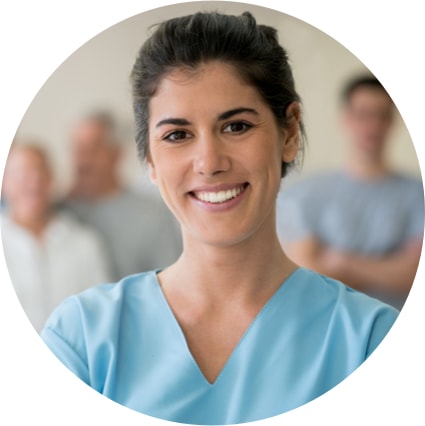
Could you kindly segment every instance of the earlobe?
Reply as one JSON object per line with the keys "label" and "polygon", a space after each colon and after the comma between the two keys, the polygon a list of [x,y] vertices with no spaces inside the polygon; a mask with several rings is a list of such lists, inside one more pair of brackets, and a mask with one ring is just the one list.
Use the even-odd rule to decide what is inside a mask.
{"label": "earlobe", "polygon": [[292,162],[295,158],[298,152],[300,140],[300,124],[301,114],[300,107],[298,102],[292,102],[288,107],[286,111],[286,124],[284,141],[282,149],[282,158],[283,162],[288,163]]}

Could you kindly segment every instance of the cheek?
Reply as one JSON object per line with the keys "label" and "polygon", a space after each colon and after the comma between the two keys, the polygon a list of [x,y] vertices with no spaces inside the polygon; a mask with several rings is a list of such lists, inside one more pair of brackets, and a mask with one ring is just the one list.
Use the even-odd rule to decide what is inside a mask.
{"label": "cheek", "polygon": [[182,178],[184,172],[180,166],[180,163],[176,157],[170,153],[163,152],[159,155],[150,155],[147,162],[151,181],[161,189],[164,191],[170,192],[166,189],[176,185],[178,181]]}
{"label": "cheek", "polygon": [[277,138],[271,138],[271,140],[275,140],[275,143],[263,143],[262,149],[258,155],[258,161],[262,163],[262,167],[268,167],[272,173],[277,171],[280,176],[281,165],[283,160],[283,156],[288,153],[288,149],[285,150],[282,140]]}
{"label": "cheek", "polygon": [[248,173],[254,177],[256,176],[259,181],[266,182],[267,188],[271,189],[275,187],[275,183],[280,182],[281,178],[282,161],[280,152],[274,148],[275,149],[259,150],[255,153],[251,154],[249,158],[245,158],[241,159],[240,164],[247,169]]}

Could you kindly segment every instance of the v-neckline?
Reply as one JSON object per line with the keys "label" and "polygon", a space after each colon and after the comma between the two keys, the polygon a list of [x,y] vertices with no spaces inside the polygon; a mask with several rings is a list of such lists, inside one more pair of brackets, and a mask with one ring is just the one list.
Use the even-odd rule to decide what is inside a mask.
{"label": "v-neckline", "polygon": [[243,333],[230,353],[221,369],[213,382],[210,382],[206,377],[192,353],[187,342],[185,335],[167,299],[159,282],[158,275],[161,271],[160,269],[153,271],[154,278],[157,290],[159,293],[161,302],[164,306],[165,310],[170,318],[177,335],[179,336],[179,340],[196,371],[206,385],[211,388],[215,387],[226,371],[227,367],[235,356],[257,322],[258,322],[264,317],[280,294],[287,288],[287,284],[291,281],[296,273],[302,268],[298,267],[288,275],[271,296],[264,304],[255,316]]}

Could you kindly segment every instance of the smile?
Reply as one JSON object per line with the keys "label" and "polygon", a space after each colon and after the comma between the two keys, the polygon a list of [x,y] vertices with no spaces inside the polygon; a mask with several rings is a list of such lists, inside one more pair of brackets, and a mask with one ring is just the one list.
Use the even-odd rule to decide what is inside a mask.
{"label": "smile", "polygon": [[209,191],[205,191],[193,192],[193,195],[199,200],[213,204],[218,204],[223,203],[237,197],[237,196],[243,192],[247,185],[241,185],[241,186],[234,188],[226,190],[214,191],[216,192]]}

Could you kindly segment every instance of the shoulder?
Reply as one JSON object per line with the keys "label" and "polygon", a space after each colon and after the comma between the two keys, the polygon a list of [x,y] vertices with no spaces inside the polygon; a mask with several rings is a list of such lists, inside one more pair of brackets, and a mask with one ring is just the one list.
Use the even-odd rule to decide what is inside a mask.
{"label": "shoulder", "polygon": [[388,332],[396,320],[399,312],[394,308],[361,292],[352,289],[339,281],[306,269],[300,268],[297,272],[297,282],[293,287],[298,287],[299,303],[313,315],[319,321],[327,322],[330,328],[338,330],[344,330],[344,335],[349,339],[361,341],[367,344],[366,353],[371,353]]}
{"label": "shoulder", "polygon": [[355,313],[374,314],[380,311],[385,311],[391,314],[394,318],[397,317],[398,311],[390,306],[361,292],[351,288],[339,281],[305,268],[299,268],[297,271],[297,284],[304,293],[305,299],[316,299],[316,303],[321,303],[321,301],[332,301],[332,308],[351,310]]}
{"label": "shoulder", "polygon": [[393,180],[409,186],[411,185],[415,187],[422,186],[422,181],[420,177],[418,177],[404,173],[400,172],[393,172],[391,176],[392,176]]}
{"label": "shoulder", "polygon": [[403,201],[400,206],[400,208],[405,208],[411,211],[415,210],[422,214],[424,207],[424,189],[422,179],[399,173],[394,173],[388,181],[388,196],[394,196],[394,192],[397,191],[397,197]]}
{"label": "shoulder", "polygon": [[[81,350],[87,341],[93,341],[100,338],[101,333],[103,339],[109,339],[109,334],[117,333],[123,313],[143,314],[143,308],[153,302],[159,291],[155,271],[150,271],[129,276],[116,283],[103,284],[92,287],[78,294],[65,299],[50,316],[43,330],[44,334],[55,334],[68,342],[72,346],[79,346]],[[139,310],[127,309],[136,304]]]}
{"label": "shoulder", "polygon": [[67,366],[81,378],[87,381],[88,360],[98,356],[108,356],[104,353],[118,346],[122,330],[138,323],[143,316],[144,310],[155,308],[158,298],[158,285],[155,270],[127,277],[116,283],[98,285],[66,299],[56,308],[47,321],[41,333],[42,339],[53,353]]}
{"label": "shoulder", "polygon": [[72,324],[83,321],[86,325],[100,321],[107,321],[109,317],[113,317],[119,311],[131,300],[136,299],[145,299],[151,297],[154,291],[157,290],[158,284],[155,271],[149,271],[128,276],[117,282],[98,285],[90,288],[65,300],[53,313],[46,324],[46,328],[63,328],[64,326],[72,328]]}
{"label": "shoulder", "polygon": [[92,287],[78,294],[65,299],[52,313],[46,323],[41,333],[42,339],[53,353],[67,366],[81,378],[87,381],[87,373],[89,361],[99,357],[103,360],[111,356],[118,346],[123,333],[131,332],[132,327],[140,323],[146,315],[162,303],[159,287],[155,271],[150,271],[129,276],[116,283],[103,284]]}
{"label": "shoulder", "polygon": [[393,173],[388,181],[391,186],[400,188],[403,191],[408,191],[417,194],[421,193],[423,196],[423,184],[421,179],[414,176],[409,175],[401,173]]}

